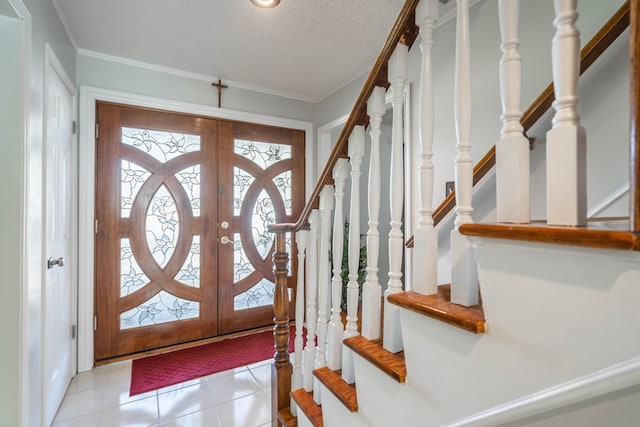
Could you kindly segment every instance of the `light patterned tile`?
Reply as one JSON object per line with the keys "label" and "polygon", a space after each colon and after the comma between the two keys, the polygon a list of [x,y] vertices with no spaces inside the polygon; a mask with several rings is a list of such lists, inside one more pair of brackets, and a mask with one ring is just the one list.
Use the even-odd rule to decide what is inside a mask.
{"label": "light patterned tile", "polygon": [[271,365],[273,361],[273,358],[271,358],[251,364],[247,366],[250,369],[257,367],[259,367],[265,365]]}
{"label": "light patterned tile", "polygon": [[67,420],[91,413],[98,412],[101,406],[103,400],[104,392],[103,388],[82,391],[75,393],[70,393],[66,395],[54,419],[54,422],[58,422],[63,420]]}
{"label": "light patterned tile", "polygon": [[158,398],[154,396],[113,407],[103,409],[99,414],[97,427],[148,427],[157,425],[159,423],[158,404]]}
{"label": "light patterned tile", "polygon": [[245,370],[231,375],[219,376],[212,376],[207,378],[213,399],[216,404],[228,401],[256,393],[261,391],[260,387],[249,370]]}
{"label": "light patterned tile", "polygon": [[157,390],[158,394],[162,394],[173,391],[183,388],[192,386],[197,385],[206,384],[207,382],[205,377],[200,377],[169,386],[161,388]]}
{"label": "light patterned tile", "polygon": [[131,361],[125,361],[119,362],[107,366],[110,366],[110,373],[107,382],[109,384],[130,384],[131,378]]}
{"label": "light patterned tile", "polygon": [[222,403],[216,407],[220,416],[223,427],[253,427],[260,426],[269,422],[271,418],[271,409],[266,399],[262,393],[252,394],[229,402]]}
{"label": "light patterned tile", "polygon": [[117,406],[138,400],[157,396],[157,391],[152,391],[132,396],[130,396],[130,384],[115,383],[106,385],[102,406],[103,409]]}
{"label": "light patterned tile", "polygon": [[51,427],[92,427],[96,426],[97,421],[98,417],[98,412],[84,415],[74,418],[53,423]]}
{"label": "light patterned tile", "polygon": [[78,373],[72,380],[68,389],[68,393],[75,393],[88,390],[100,388],[104,387],[105,383],[106,383],[110,373],[109,369],[106,367],[99,367],[93,369],[90,371]]}
{"label": "light patterned tile", "polygon": [[262,365],[250,368],[250,371],[262,389],[263,390],[269,390],[271,387],[271,368],[272,368],[270,364],[265,364],[267,365]]}
{"label": "light patterned tile", "polygon": [[161,424],[162,427],[223,427],[221,423],[216,409],[212,407],[177,418]]}
{"label": "light patterned tile", "polygon": [[214,405],[214,401],[208,386],[205,382],[164,393],[158,395],[158,400],[160,416],[160,421],[163,422],[181,417],[181,416],[200,411]]}

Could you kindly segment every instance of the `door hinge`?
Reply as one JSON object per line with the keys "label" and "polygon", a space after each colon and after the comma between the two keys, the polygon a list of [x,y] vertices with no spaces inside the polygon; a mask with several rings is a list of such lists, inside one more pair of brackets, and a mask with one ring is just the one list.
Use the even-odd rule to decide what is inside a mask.
{"label": "door hinge", "polygon": [[71,339],[75,339],[77,335],[77,330],[76,325],[72,325],[71,328]]}
{"label": "door hinge", "polygon": [[99,137],[99,125],[97,122],[95,125],[95,138],[98,139]]}
{"label": "door hinge", "polygon": [[94,224],[94,234],[98,235],[98,221],[99,220],[95,219]]}
{"label": "door hinge", "polygon": [[75,135],[77,131],[77,123],[74,119],[74,121],[72,121],[72,134],[74,134]]}
{"label": "door hinge", "polygon": [[98,319],[97,321],[97,316],[94,316],[94,323],[93,327],[95,332],[97,329],[97,325]]}

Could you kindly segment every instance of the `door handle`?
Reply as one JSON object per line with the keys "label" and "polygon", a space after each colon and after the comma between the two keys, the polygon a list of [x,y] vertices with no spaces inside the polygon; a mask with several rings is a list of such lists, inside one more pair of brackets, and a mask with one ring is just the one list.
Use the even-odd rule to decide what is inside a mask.
{"label": "door handle", "polygon": [[65,258],[61,257],[57,259],[54,259],[50,257],[49,258],[47,261],[47,267],[48,269],[52,269],[55,266],[63,267],[64,265],[64,259]]}
{"label": "door handle", "polygon": [[228,238],[230,237],[226,236],[222,236],[220,239],[220,243],[225,244],[231,244],[236,243],[232,240]]}

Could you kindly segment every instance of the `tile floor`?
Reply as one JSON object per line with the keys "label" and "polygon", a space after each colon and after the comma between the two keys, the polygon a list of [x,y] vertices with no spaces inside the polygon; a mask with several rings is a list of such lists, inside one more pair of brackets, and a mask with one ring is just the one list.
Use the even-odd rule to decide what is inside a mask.
{"label": "tile floor", "polygon": [[132,397],[129,396],[131,361],[120,362],[99,367],[89,372],[78,374],[72,381],[54,420],[53,427],[145,427],[149,426],[178,427],[260,427],[270,425],[270,379],[271,359],[261,362],[208,376]]}

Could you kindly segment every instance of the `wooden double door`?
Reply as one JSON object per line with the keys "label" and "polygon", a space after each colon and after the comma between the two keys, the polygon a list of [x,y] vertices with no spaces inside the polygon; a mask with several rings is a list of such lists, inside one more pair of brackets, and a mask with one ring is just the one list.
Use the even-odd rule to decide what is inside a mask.
{"label": "wooden double door", "polygon": [[269,223],[295,221],[304,206],[304,133],[301,131],[97,102],[96,198],[95,305],[96,319],[94,339],[96,361],[266,325],[273,322],[274,277],[272,270],[273,236],[266,230]]}

